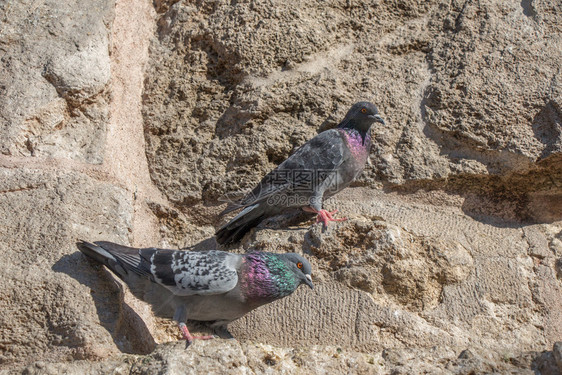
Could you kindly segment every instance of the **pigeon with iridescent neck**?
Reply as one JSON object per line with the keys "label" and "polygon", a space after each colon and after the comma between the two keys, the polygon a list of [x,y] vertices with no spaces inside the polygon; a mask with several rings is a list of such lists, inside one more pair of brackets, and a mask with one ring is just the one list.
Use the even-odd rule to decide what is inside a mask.
{"label": "pigeon with iridescent neck", "polygon": [[188,320],[208,322],[216,334],[225,338],[232,338],[227,329],[227,324],[241,317],[255,308],[290,295],[303,283],[313,289],[310,263],[303,257],[295,253],[278,254],[265,252],[256,252],[244,254],[235,254],[217,250],[203,251],[186,251],[151,248],[134,248],[103,241],[92,243],[82,241],[77,243],[78,248],[86,255],[109,268],[113,273],[124,281],[136,297],[149,303],[155,315],[166,318],[173,318],[177,323],[188,346],[194,339],[210,339],[214,336],[192,336],[185,323]]}
{"label": "pigeon with iridescent neck", "polygon": [[384,121],[379,114],[376,106],[369,102],[359,102],[353,105],[337,128],[322,132],[302,146],[292,155],[262,179],[260,183],[240,201],[232,203],[221,213],[225,214],[238,209],[242,209],[236,216],[216,232],[217,242],[221,244],[236,243],[251,229],[267,218],[282,214],[295,208],[300,208],[307,212],[317,214],[317,222],[322,222],[324,231],[329,221],[341,221],[346,219],[335,219],[334,215],[337,210],[331,212],[323,209],[323,201],[347,187],[363,170],[369,155],[371,144],[370,129],[373,123],[378,122],[384,125]]}

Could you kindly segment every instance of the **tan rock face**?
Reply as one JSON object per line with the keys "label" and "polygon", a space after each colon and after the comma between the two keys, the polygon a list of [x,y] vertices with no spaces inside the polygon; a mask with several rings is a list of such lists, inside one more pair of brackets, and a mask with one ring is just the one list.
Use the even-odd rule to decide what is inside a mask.
{"label": "tan rock face", "polygon": [[79,11],[81,3],[77,1],[65,2],[49,1],[39,4],[27,1],[2,5],[4,16],[1,40],[3,53],[0,74],[2,78],[2,94],[0,98],[0,115],[2,136],[0,142],[0,153],[7,155],[65,158],[92,163],[102,163],[103,157],[108,111],[109,94],[106,89],[110,78],[110,62],[109,53],[110,35],[107,28],[111,23],[113,12],[112,2],[101,0],[92,2],[86,8]]}
{"label": "tan rock face", "polygon": [[[1,248],[4,259],[4,272],[0,283],[2,318],[2,362],[8,363],[29,361],[44,357],[56,359],[91,358],[103,357],[118,352],[110,333],[118,333],[123,314],[119,289],[108,279],[100,278],[103,274],[75,253],[74,243],[77,238],[96,236],[100,233],[111,232],[112,239],[122,241],[126,240],[132,213],[130,200],[123,190],[105,182],[100,182],[79,173],[48,171],[27,168],[11,169],[2,168],[0,172],[0,201],[3,211],[0,220],[4,235]],[[92,284],[93,279],[99,279],[96,285]]]}
{"label": "tan rock face", "polygon": [[443,19],[434,19],[432,26],[442,28],[429,56],[430,67],[434,72],[426,94],[426,121],[431,138],[458,158],[479,150],[488,150],[491,157],[477,156],[467,157],[482,162],[489,172],[508,171],[528,168],[529,162],[560,152],[562,146],[560,128],[561,87],[558,74],[554,73],[560,66],[559,54],[553,51],[560,46],[559,34],[560,26],[555,26],[557,16],[555,2],[526,3],[485,1],[477,3],[455,3]]}
{"label": "tan rock face", "polygon": [[[434,1],[362,2],[350,1],[296,2],[166,1],[98,0],[91,2],[10,2],[0,5],[0,244],[4,262],[0,288],[0,365],[6,373],[51,374],[66,373],[271,373],[429,373],[460,374],[500,372],[557,374],[561,370],[562,310],[562,85],[562,7],[558,1]],[[243,192],[314,135],[337,124],[351,104],[361,99],[376,102],[387,124],[372,129],[374,144],[366,170],[353,186],[325,203],[349,220],[331,225],[327,232],[304,217],[278,217],[251,232],[234,251],[301,252],[313,263],[315,290],[299,288],[294,295],[254,311],[230,326],[237,340],[197,342],[187,352],[178,340],[175,324],[155,318],[146,304],[135,299],[110,273],[86,260],[75,248],[76,239],[107,240],[138,246],[216,248],[213,232],[222,221],[217,215],[225,205],[219,198]]]}

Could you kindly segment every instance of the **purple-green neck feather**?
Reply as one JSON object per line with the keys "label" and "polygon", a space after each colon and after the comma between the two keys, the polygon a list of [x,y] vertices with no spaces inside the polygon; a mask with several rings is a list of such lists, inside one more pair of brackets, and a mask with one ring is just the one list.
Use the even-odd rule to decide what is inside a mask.
{"label": "purple-green neck feather", "polygon": [[265,302],[284,297],[292,293],[298,286],[300,282],[294,273],[283,258],[276,254],[261,252],[259,253],[250,253],[245,255],[240,276],[240,288],[242,293],[248,300],[257,302],[261,301]]}

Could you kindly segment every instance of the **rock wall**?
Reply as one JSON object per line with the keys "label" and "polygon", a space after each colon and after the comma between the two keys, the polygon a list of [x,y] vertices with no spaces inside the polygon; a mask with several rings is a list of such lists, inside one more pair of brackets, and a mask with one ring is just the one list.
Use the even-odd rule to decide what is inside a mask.
{"label": "rock wall", "polygon": [[[0,208],[0,245],[5,265],[0,285],[0,372],[37,374],[222,372],[257,373],[282,370],[288,373],[528,373],[555,374],[561,371],[562,305],[562,5],[557,1],[340,1],[292,2],[98,0],[87,2],[20,1],[0,4]],[[349,218],[323,233],[312,222],[281,218],[251,232],[234,251],[258,250],[303,252],[314,266],[315,291],[300,289],[291,297],[264,307],[230,325],[237,341],[196,342],[186,353],[180,344],[174,324],[157,318],[106,271],[89,263],[75,248],[76,239],[109,240],[132,245],[206,249],[218,247],[212,237],[227,197],[249,188],[311,136],[336,125],[352,102],[365,99],[376,103],[387,123],[372,130],[375,141],[367,168],[355,184],[326,203]]]}

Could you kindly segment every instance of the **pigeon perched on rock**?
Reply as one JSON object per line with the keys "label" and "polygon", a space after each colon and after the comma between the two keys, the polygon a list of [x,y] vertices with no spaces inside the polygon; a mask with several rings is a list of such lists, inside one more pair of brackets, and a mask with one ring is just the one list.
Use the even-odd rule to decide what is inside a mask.
{"label": "pigeon perched on rock", "polygon": [[375,122],[385,124],[375,105],[369,102],[359,102],[353,105],[337,128],[322,132],[303,145],[292,155],[262,179],[260,183],[240,201],[229,205],[222,213],[223,215],[237,209],[243,210],[215,233],[218,244],[236,243],[250,230],[266,218],[281,214],[290,209],[301,207],[304,211],[317,214],[317,222],[322,222],[324,231],[329,221],[343,221],[333,217],[337,210],[330,212],[322,208],[323,200],[337,193],[349,185],[362,171],[367,161],[371,145],[370,127]]}
{"label": "pigeon perched on rock", "polygon": [[209,339],[213,336],[194,337],[190,334],[185,324],[186,320],[191,320],[209,322],[215,333],[224,338],[232,338],[226,327],[228,323],[241,317],[250,311],[260,306],[290,295],[303,283],[313,288],[310,263],[301,256],[295,253],[278,254],[265,252],[256,252],[244,254],[235,254],[217,250],[205,251],[185,251],[151,248],[134,248],[103,241],[92,243],[82,241],[77,243],[77,247],[89,257],[106,266],[127,284],[132,293],[138,298],[151,304],[155,315],[166,318],[172,318],[177,321],[188,346],[194,338]]}

